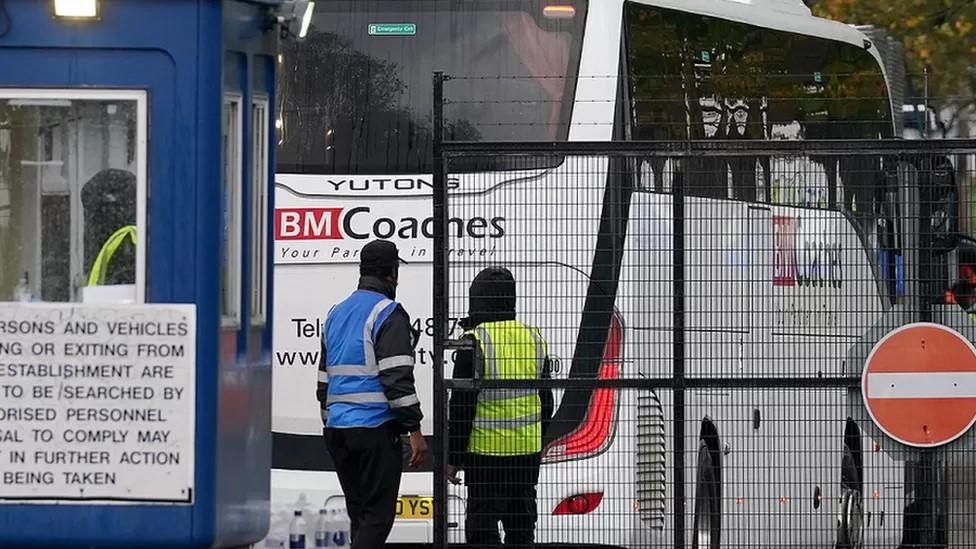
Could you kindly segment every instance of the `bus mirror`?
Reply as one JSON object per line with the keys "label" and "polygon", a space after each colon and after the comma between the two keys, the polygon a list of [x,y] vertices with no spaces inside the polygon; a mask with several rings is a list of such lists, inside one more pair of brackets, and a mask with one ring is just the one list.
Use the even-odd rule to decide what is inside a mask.
{"label": "bus mirror", "polygon": [[946,253],[956,247],[958,228],[958,194],[955,183],[954,167],[947,156],[933,156],[921,159],[920,166],[920,190],[921,210],[923,222],[923,245],[930,246],[937,254]]}

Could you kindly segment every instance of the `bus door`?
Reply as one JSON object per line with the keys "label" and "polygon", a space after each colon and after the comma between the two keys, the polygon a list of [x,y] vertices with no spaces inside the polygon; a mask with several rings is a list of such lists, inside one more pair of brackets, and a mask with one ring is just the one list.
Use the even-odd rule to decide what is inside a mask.
{"label": "bus door", "polygon": [[[951,327],[974,341],[976,331],[956,303],[965,308],[971,305],[964,291],[956,300],[955,292],[969,283],[967,270],[968,246],[961,245],[958,218],[958,193],[955,182],[953,161],[947,155],[924,153],[885,159],[878,190],[877,241],[879,265],[887,295],[894,309],[894,316],[884,323],[888,332],[904,324],[923,322],[933,322]],[[878,439],[890,454],[904,461],[904,508],[901,544],[933,543],[944,546],[951,532],[967,531],[963,525],[951,523],[955,515],[966,510],[952,508],[956,503],[966,505],[966,497],[953,498],[949,492],[959,488],[961,466],[972,467],[972,459],[961,456],[972,453],[951,450],[905,451],[882,436]],[[871,468],[866,465],[865,475],[872,475]]]}

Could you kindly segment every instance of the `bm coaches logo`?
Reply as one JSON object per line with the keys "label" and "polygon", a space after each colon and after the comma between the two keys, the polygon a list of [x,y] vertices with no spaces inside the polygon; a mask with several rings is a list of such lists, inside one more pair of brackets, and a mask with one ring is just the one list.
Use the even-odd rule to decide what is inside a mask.
{"label": "bm coaches logo", "polygon": [[779,216],[773,216],[774,231],[773,286],[790,287],[841,288],[843,280],[842,251],[836,236],[832,235],[816,220]]}
{"label": "bm coaches logo", "polygon": [[[350,208],[303,208],[277,209],[275,216],[276,240],[284,241],[335,240],[349,239],[364,240],[376,238],[387,239],[393,238],[404,239],[433,238],[433,217],[421,218],[407,215],[394,217],[374,215],[370,207],[361,206]],[[472,217],[468,219],[451,218],[448,225],[452,236],[457,238],[490,239],[502,238],[505,234],[505,217]]]}
{"label": "bm coaches logo", "polygon": [[[434,222],[433,217],[416,217],[415,212],[424,208],[415,203],[410,205],[399,205],[373,208],[369,206],[314,208],[277,208],[275,216],[276,264],[356,262],[363,245],[370,239],[387,239],[397,242],[404,257],[411,261],[432,262],[432,245]],[[468,218],[451,218],[448,222],[448,230],[452,243],[448,250],[450,257],[467,258],[492,258],[495,254],[499,243],[506,234],[506,218],[501,216],[489,217],[476,216]]]}

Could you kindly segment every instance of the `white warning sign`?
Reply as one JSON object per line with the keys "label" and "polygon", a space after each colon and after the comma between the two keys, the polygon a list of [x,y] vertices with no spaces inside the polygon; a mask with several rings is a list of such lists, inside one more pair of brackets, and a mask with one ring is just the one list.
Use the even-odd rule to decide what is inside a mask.
{"label": "white warning sign", "polygon": [[195,307],[191,305],[136,305],[112,306],[0,303],[0,500],[89,500],[192,503],[194,472]]}

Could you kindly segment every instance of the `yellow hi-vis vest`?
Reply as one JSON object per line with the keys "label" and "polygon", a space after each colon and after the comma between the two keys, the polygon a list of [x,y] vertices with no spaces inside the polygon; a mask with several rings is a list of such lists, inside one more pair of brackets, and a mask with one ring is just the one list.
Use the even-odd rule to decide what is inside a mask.
{"label": "yellow hi-vis vest", "polygon": [[114,232],[103,244],[94,262],[88,278],[88,286],[94,286],[103,285],[106,277],[108,265],[117,250],[128,236],[133,245],[135,245],[137,229],[135,225],[127,225]]}
{"label": "yellow hi-vis vest", "polygon": [[[467,450],[473,454],[492,456],[514,456],[535,454],[541,451],[542,439],[541,417],[542,409],[538,389],[483,388],[479,392],[474,422]],[[487,380],[532,380],[541,378],[547,351],[546,345],[537,328],[529,328],[517,321],[512,320],[481,324],[467,333],[475,337],[479,344],[484,360],[483,378]]]}

